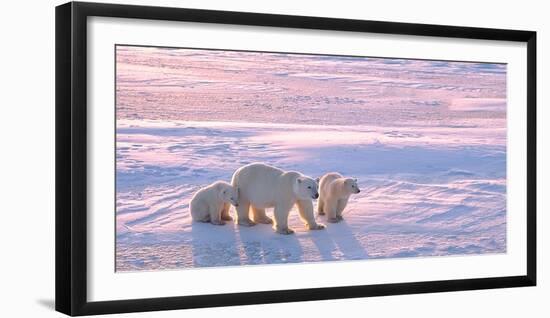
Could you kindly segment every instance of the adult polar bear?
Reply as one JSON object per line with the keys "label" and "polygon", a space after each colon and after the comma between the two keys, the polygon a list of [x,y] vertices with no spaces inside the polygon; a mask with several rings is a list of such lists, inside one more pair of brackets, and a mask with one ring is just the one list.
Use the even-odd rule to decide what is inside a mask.
{"label": "adult polar bear", "polygon": [[[293,206],[297,205],[301,219],[305,222],[307,228],[311,230],[323,229],[324,225],[316,223],[313,208],[312,199],[319,198],[318,186],[316,181],[297,172],[286,172],[280,169],[261,163],[252,163],[239,168],[234,174],[232,180],[233,187],[237,190],[238,196],[237,218],[240,225],[251,226],[257,223],[270,224],[274,222],[265,214],[265,209],[274,207],[275,231],[281,234],[292,234],[294,231],[288,227],[288,215]],[[252,211],[253,221],[249,219],[250,208]]]}

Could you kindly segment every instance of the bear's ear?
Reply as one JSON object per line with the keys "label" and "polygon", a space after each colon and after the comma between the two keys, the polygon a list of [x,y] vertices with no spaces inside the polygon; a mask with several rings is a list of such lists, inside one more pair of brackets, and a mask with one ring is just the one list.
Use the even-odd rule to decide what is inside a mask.
{"label": "bear's ear", "polygon": [[297,179],[297,183],[299,183],[299,184],[303,182],[303,181],[302,177],[298,177]]}
{"label": "bear's ear", "polygon": [[315,179],[318,184],[320,182],[320,178],[318,177]]}
{"label": "bear's ear", "polygon": [[353,179],[355,183],[356,182],[359,180],[356,178]]}

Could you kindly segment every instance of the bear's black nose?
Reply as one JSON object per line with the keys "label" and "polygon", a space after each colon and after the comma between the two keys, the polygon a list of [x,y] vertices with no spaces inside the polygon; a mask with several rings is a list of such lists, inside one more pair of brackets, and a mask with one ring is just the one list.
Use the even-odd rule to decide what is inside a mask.
{"label": "bear's black nose", "polygon": [[362,191],[358,190],[357,193],[360,193]]}
{"label": "bear's black nose", "polygon": [[316,193],[314,197],[315,197],[315,199],[319,198],[319,193]]}

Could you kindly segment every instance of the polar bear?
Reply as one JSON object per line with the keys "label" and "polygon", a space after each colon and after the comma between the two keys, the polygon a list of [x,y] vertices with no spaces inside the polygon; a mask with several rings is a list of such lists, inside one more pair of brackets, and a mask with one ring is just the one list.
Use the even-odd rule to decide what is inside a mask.
{"label": "polar bear", "polygon": [[230,203],[238,207],[237,195],[232,185],[223,181],[217,181],[206,187],[202,188],[196,192],[190,202],[190,208],[192,219],[199,222],[209,222],[215,225],[224,225],[226,221],[233,220],[229,214]]}
{"label": "polar bear", "polygon": [[325,174],[325,175],[319,179],[320,196],[318,203],[318,211],[319,215],[323,215],[327,214],[327,221],[331,223],[336,223],[343,220],[342,213],[347,204],[350,195],[360,193],[360,190],[357,184],[357,179],[349,178],[345,178],[338,173],[333,172]]}
{"label": "polar bear", "polygon": [[[274,222],[265,214],[265,209],[274,207],[274,215],[275,221],[274,230],[281,234],[292,234],[294,231],[288,227],[288,215],[293,206],[297,205],[300,216],[309,230],[323,229],[324,225],[316,223],[313,207],[312,199],[318,199],[318,182],[295,171],[286,172],[280,169],[261,163],[252,163],[239,168],[234,174],[232,180],[233,187],[237,190],[238,196],[237,218],[240,225],[251,226],[257,223],[270,224]],[[252,210],[253,220],[249,218],[250,209]]]}

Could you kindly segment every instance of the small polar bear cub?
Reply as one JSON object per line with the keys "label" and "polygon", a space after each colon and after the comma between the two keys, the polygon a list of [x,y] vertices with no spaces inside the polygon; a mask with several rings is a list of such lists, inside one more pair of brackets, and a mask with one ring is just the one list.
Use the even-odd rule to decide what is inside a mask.
{"label": "small polar bear cub", "polygon": [[357,179],[349,178],[345,178],[338,173],[332,172],[333,173],[328,173],[319,179],[320,195],[318,205],[318,214],[323,215],[327,214],[327,221],[331,223],[336,223],[343,220],[342,214],[348,202],[350,195],[360,193],[360,190],[357,184]]}
{"label": "small polar bear cub", "polygon": [[227,221],[233,220],[229,214],[230,204],[238,207],[238,199],[237,194],[232,185],[223,181],[217,181],[206,187],[202,188],[196,192],[190,202],[190,208],[192,219],[199,222],[209,222],[215,225],[224,225],[226,220]]}
{"label": "small polar bear cub", "polygon": [[[265,208],[274,208],[274,217],[275,221],[274,230],[281,234],[292,234],[294,231],[288,227],[288,220],[289,212],[295,204],[298,208],[300,216],[309,230],[316,230],[323,229],[324,225],[316,223],[312,200],[319,197],[317,181],[294,171],[286,171],[261,163],[252,163],[237,169],[232,178],[232,184],[239,194],[237,211],[238,225],[251,226],[257,223],[270,224],[274,222],[266,215]],[[252,220],[249,218],[252,211]]]}

